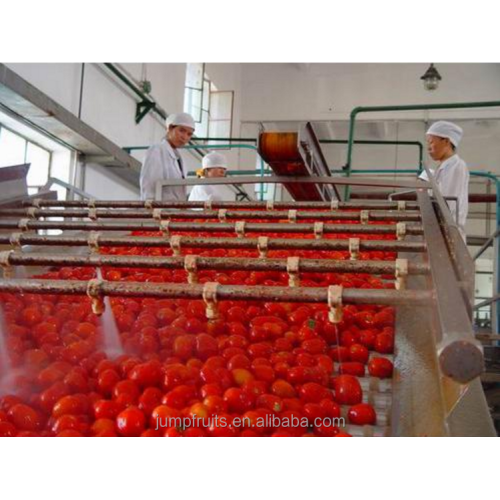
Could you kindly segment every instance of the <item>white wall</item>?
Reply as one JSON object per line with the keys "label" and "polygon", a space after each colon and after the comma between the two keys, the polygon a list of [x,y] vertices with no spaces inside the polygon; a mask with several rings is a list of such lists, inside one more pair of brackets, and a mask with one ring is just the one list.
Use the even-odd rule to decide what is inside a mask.
{"label": "white wall", "polygon": [[[243,121],[306,120],[324,120],[347,119],[351,110],[358,106],[478,101],[499,99],[500,95],[500,64],[436,64],[443,78],[440,87],[433,92],[425,91],[419,77],[427,70],[428,64],[244,64],[242,77],[244,97],[242,115]],[[455,116],[478,116],[478,111],[451,112]],[[423,111],[410,115],[416,117],[424,117]],[[493,115],[500,116],[498,110]]]}

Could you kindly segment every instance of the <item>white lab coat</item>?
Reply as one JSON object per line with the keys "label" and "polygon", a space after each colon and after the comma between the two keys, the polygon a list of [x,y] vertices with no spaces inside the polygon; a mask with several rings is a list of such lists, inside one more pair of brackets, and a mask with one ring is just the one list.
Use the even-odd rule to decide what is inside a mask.
{"label": "white lab coat", "polygon": [[[161,143],[152,146],[148,149],[145,160],[142,167],[140,177],[140,183],[141,199],[156,199],[156,184],[158,180],[179,179],[185,178],[186,172],[183,163],[177,150],[172,147],[165,138]],[[162,188],[162,194],[161,201],[186,201],[187,197],[186,188],[183,186],[175,186],[169,187],[167,186]]]}
{"label": "white lab coat", "polygon": [[196,185],[192,190],[189,196],[189,201],[235,201],[235,192],[231,190],[228,186],[224,185]]}
{"label": "white lab coat", "polygon": [[[466,237],[465,228],[468,211],[468,197],[469,173],[466,163],[456,154],[443,162],[433,173],[437,184],[443,197],[456,197],[458,200],[458,226],[460,233],[466,242]],[[457,222],[457,203],[453,200],[447,200],[453,220]],[[424,180],[429,180],[425,171],[418,177]]]}

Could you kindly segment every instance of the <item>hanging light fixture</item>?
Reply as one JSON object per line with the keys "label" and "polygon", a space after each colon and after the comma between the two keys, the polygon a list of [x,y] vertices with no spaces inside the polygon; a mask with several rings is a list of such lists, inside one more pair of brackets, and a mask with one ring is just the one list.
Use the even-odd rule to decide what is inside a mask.
{"label": "hanging light fixture", "polygon": [[431,63],[428,69],[420,79],[423,80],[425,89],[431,91],[436,90],[439,85],[440,80],[442,80],[442,77],[432,63]]}

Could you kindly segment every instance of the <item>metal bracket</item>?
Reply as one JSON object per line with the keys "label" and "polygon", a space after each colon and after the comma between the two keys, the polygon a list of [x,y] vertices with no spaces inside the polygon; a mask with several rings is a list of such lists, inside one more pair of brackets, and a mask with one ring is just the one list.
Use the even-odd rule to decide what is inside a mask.
{"label": "metal bracket", "polygon": [[287,270],[289,277],[289,287],[296,287],[300,286],[299,265],[300,261],[300,257],[287,257]]}
{"label": "metal bracket", "polygon": [[404,240],[406,233],[406,225],[404,222],[400,222],[396,224],[396,232],[397,240],[399,241]]}
{"label": "metal bracket", "polygon": [[18,223],[18,227],[21,231],[26,232],[24,231],[29,231],[28,225],[30,221],[30,219],[24,218],[25,219],[20,219]]}
{"label": "metal bracket", "polygon": [[4,251],[0,252],[0,267],[2,268],[3,272],[3,278],[6,279],[11,279],[13,276],[13,271],[12,267],[10,263],[10,258],[11,254],[15,251],[11,250],[7,250],[9,251]]}
{"label": "metal bracket", "polygon": [[369,220],[369,211],[367,210],[361,210],[360,213],[360,220],[361,224],[367,224]]}
{"label": "metal bracket", "polygon": [[342,302],[342,295],[343,287],[340,285],[333,285],[328,287],[328,302],[329,312],[328,317],[329,321],[336,324],[341,322],[343,317]]}
{"label": "metal bracket", "polygon": [[90,220],[95,221],[96,221],[98,217],[97,216],[97,212],[96,208],[89,208],[88,210],[88,214],[87,216]]}
{"label": "metal bracket", "polygon": [[266,210],[270,211],[274,210],[274,201],[272,200],[267,200],[266,205]]}
{"label": "metal bracket", "polygon": [[159,223],[159,227],[161,232],[163,236],[168,237],[169,237],[169,230],[170,220],[160,220]]}
{"label": "metal bracket", "polygon": [[332,200],[331,203],[331,210],[334,211],[338,210],[339,208],[339,201],[337,200]]}
{"label": "metal bracket", "polygon": [[23,235],[24,234],[16,232],[11,234],[9,240],[10,245],[16,247],[21,248],[22,246],[22,244],[20,240]]}
{"label": "metal bracket", "polygon": [[87,290],[87,295],[91,298],[92,309],[93,313],[99,316],[103,314],[105,310],[105,306],[103,297],[102,288],[104,281],[99,279],[92,279],[88,281]]}
{"label": "metal bracket", "polygon": [[181,254],[181,239],[182,237],[178,235],[175,235],[170,237],[170,244],[173,254],[173,256],[180,256]]}
{"label": "metal bracket", "polygon": [[315,239],[322,239],[324,231],[324,223],[322,222],[315,222],[314,225],[314,233]]}
{"label": "metal bracket", "polygon": [[350,238],[349,240],[349,244],[350,260],[358,260],[359,258],[360,246],[360,239],[358,238]]}
{"label": "metal bracket", "polygon": [[202,295],[204,301],[206,305],[206,317],[210,320],[218,318],[217,301],[217,293],[218,283],[214,282],[208,282],[204,284]]}
{"label": "metal bracket", "polygon": [[226,221],[227,209],[219,209],[218,214],[218,218],[220,222],[224,222]]}
{"label": "metal bracket", "polygon": [[297,219],[297,210],[289,210],[288,213],[288,219],[290,223],[296,223]]}
{"label": "metal bracket", "polygon": [[404,290],[406,287],[406,281],[408,274],[408,259],[396,259],[395,267],[396,267],[395,273],[396,283],[395,288],[398,290]]}
{"label": "metal bracket", "polygon": [[136,105],[135,124],[139,124],[143,119],[151,110],[155,108],[155,103],[151,101],[147,100],[144,99]]}
{"label": "metal bracket", "polygon": [[197,270],[198,272],[197,263],[197,255],[186,255],[184,261],[184,268],[188,275],[188,284],[194,284],[198,283],[198,279]]}
{"label": "metal bracket", "polygon": [[36,218],[36,214],[37,208],[35,207],[29,207],[27,210],[27,216],[32,219]]}
{"label": "metal bracket", "polygon": [[237,235],[238,238],[243,238],[245,235],[245,228],[246,222],[244,221],[237,221],[235,224],[235,231]]}
{"label": "metal bracket", "polygon": [[88,245],[92,254],[98,253],[99,251],[99,241],[100,233],[95,231],[91,231],[89,232],[88,241]]}
{"label": "metal bracket", "polygon": [[398,202],[398,211],[405,211],[406,209],[406,202],[403,200],[399,201]]}
{"label": "metal bracket", "polygon": [[259,258],[266,258],[268,253],[268,244],[269,238],[264,236],[260,236],[257,240],[257,247],[259,251]]}

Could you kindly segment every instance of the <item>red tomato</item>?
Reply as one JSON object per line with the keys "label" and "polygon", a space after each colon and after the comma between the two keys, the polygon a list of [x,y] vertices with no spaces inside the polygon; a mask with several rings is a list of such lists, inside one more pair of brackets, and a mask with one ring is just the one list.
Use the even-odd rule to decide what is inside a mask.
{"label": "red tomato", "polygon": [[0,437],[12,437],[16,436],[17,432],[17,430],[15,426],[9,422],[0,422]]}
{"label": "red tomato", "polygon": [[232,370],[232,374],[233,378],[235,384],[240,387],[252,380],[254,379],[254,377],[252,373],[248,370],[240,368],[239,368]]}
{"label": "red tomato", "polygon": [[321,426],[322,421],[327,415],[327,410],[319,404],[312,403],[308,403],[303,406],[303,414],[308,420],[309,425],[312,426],[316,424]]}
{"label": "red tomato", "polygon": [[205,398],[211,396],[222,396],[223,392],[222,388],[221,387],[218,383],[209,383],[211,384],[206,384],[201,387],[200,390],[200,394],[202,398]]}
{"label": "red tomato", "polygon": [[327,344],[325,340],[321,338],[317,338],[308,340],[302,342],[301,346],[307,353],[315,355],[319,354],[323,354],[327,349]]}
{"label": "red tomato", "polygon": [[283,410],[283,403],[282,398],[274,395],[268,394],[261,394],[257,399],[256,404],[258,408],[266,408],[273,411],[278,413]]}
{"label": "red tomato", "polygon": [[352,344],[349,349],[349,355],[350,361],[357,362],[364,364],[366,364],[368,360],[369,356],[369,352],[367,348],[363,345],[359,344]]}
{"label": "red tomato", "polygon": [[52,413],[52,417],[57,418],[65,414],[80,415],[85,414],[89,411],[88,399],[86,395],[80,394],[75,395],[71,395],[65,396],[57,401],[53,408]]}
{"label": "red tomato", "polygon": [[143,392],[139,398],[139,402],[138,406],[141,411],[147,416],[151,415],[152,411],[161,404],[163,393],[159,388],[155,387],[147,387]]}
{"label": "red tomato", "polygon": [[293,386],[289,383],[284,380],[280,379],[272,383],[271,390],[273,394],[281,398],[292,398],[296,396],[296,392]]}
{"label": "red tomato", "polygon": [[125,406],[132,405],[136,404],[140,395],[140,391],[138,386],[136,382],[131,380],[123,380],[118,382],[113,389],[113,398],[120,404]]}
{"label": "red tomato", "polygon": [[357,378],[351,375],[339,375],[333,379],[333,386],[335,393],[335,399],[338,404],[353,405],[361,403],[362,399],[362,390]]}
{"label": "red tomato", "polygon": [[346,362],[338,364],[338,373],[343,374],[353,375],[354,376],[361,377],[365,376],[365,364],[358,362]]}
{"label": "red tomato", "polygon": [[100,393],[104,395],[109,395],[112,393],[113,389],[117,383],[122,379],[116,370],[112,369],[107,369],[100,372],[97,381],[97,387]]}
{"label": "red tomato", "polygon": [[136,365],[129,371],[128,376],[129,379],[134,381],[142,388],[158,386],[160,385],[163,377],[160,361],[153,360]]}
{"label": "red tomato", "polygon": [[217,342],[213,336],[206,334],[200,334],[196,336],[196,353],[198,358],[202,360],[206,360],[212,356],[216,356],[218,352],[218,347]]}
{"label": "red tomato", "polygon": [[377,352],[385,354],[389,354],[393,352],[394,346],[394,339],[392,335],[384,333],[382,333],[376,336],[374,348]]}
{"label": "red tomato", "polygon": [[255,376],[256,380],[264,381],[265,382],[270,383],[274,381],[276,376],[273,368],[269,366],[265,365],[258,365],[253,368],[253,372]]}
{"label": "red tomato", "polygon": [[8,411],[8,415],[9,419],[16,428],[20,430],[33,431],[37,431],[42,428],[43,422],[39,413],[29,406],[21,403],[19,403],[11,407]]}
{"label": "red tomato", "polygon": [[93,403],[93,407],[94,415],[95,419],[99,419],[103,418],[110,419],[115,419],[118,414],[122,411],[123,407],[114,400],[99,400]]}
{"label": "red tomato", "polygon": [[181,335],[176,337],[173,344],[173,355],[184,361],[192,357],[195,351],[196,344],[196,340],[195,336],[191,335]]}
{"label": "red tomato", "polygon": [[248,410],[252,408],[253,404],[252,396],[247,392],[241,389],[235,388],[230,388],[225,391],[223,398],[227,405],[230,412],[243,413]]}
{"label": "red tomato", "polygon": [[237,354],[233,356],[232,356],[228,362],[227,365],[227,369],[233,371],[231,370],[238,369],[244,369],[248,370],[250,367],[250,361],[248,357],[242,354]]}
{"label": "red tomato", "polygon": [[389,360],[385,358],[381,357],[372,357],[368,363],[368,369],[369,373],[372,377],[385,378],[391,378],[393,371],[393,363]]}
{"label": "red tomato", "polygon": [[162,400],[162,404],[166,405],[179,410],[185,407],[191,399],[192,400],[196,395],[196,389],[192,386],[182,385],[178,386],[163,396]]}
{"label": "red tomato", "polygon": [[144,413],[139,408],[132,406],[121,412],[116,418],[116,427],[120,435],[129,437],[140,436],[145,429],[146,419]]}
{"label": "red tomato", "polygon": [[322,400],[331,397],[331,391],[325,387],[324,387],[319,384],[310,382],[312,383],[307,383],[301,386],[299,390],[300,400],[306,403],[318,403]]}
{"label": "red tomato", "polygon": [[357,425],[376,425],[376,413],[373,407],[369,404],[361,403],[362,404],[357,404],[351,407],[348,412],[348,418],[351,423]]}
{"label": "red tomato", "polygon": [[344,346],[341,346],[330,349],[329,354],[332,360],[336,362],[344,362],[349,361],[349,349]]}

